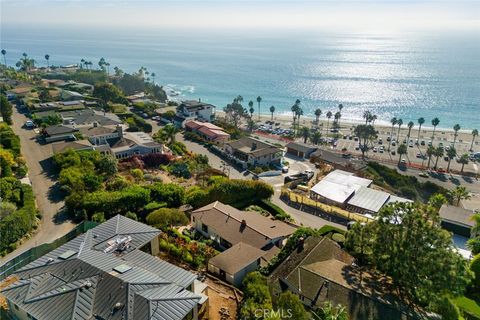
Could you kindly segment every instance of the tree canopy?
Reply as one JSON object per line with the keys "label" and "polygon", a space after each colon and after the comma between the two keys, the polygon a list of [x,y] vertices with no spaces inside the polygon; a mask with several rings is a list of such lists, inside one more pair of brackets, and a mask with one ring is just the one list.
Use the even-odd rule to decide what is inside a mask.
{"label": "tree canopy", "polygon": [[398,203],[382,208],[378,215],[378,219],[364,226],[359,225],[348,232],[346,246],[354,256],[364,263],[368,264],[390,277],[401,298],[408,304],[415,303],[422,306],[426,306],[436,301],[446,293],[454,296],[462,294],[472,277],[466,262],[453,248],[451,236],[447,231],[441,229],[438,211],[431,206],[414,203]]}

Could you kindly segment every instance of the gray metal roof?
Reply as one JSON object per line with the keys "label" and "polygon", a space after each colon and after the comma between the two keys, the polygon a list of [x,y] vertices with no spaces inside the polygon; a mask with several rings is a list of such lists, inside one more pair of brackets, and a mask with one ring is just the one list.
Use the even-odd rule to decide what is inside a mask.
{"label": "gray metal roof", "polygon": [[[29,264],[16,273],[20,279],[1,292],[10,301],[37,319],[140,319],[183,319],[200,300],[200,297],[185,289],[197,277],[193,274],[137,249],[160,234],[159,230],[121,216],[117,216],[104,223]],[[104,253],[108,241],[129,234],[132,238],[131,248],[124,252]],[[129,266],[118,270],[119,266]]]}
{"label": "gray metal roof", "polygon": [[353,196],[348,202],[348,204],[353,206],[373,212],[378,212],[382,206],[386,203],[390,196],[388,193],[365,187],[361,187],[361,188],[357,190]]}

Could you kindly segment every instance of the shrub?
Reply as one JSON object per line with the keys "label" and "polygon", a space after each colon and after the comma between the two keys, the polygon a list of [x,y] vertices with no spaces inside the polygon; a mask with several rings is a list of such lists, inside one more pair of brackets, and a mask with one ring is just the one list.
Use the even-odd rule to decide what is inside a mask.
{"label": "shrub", "polygon": [[480,292],[480,254],[477,254],[472,260],[470,265],[470,269],[474,274],[474,280],[472,281],[472,285],[476,292]]}
{"label": "shrub", "polygon": [[185,196],[185,192],[184,188],[176,184],[172,183],[166,184],[160,183],[156,183],[148,187],[151,190],[150,195],[152,200],[160,203],[165,202],[168,207],[179,207],[184,204]]}
{"label": "shrub", "polygon": [[343,244],[345,241],[345,236],[339,233],[334,233],[331,238],[338,243]]}
{"label": "shrub", "polygon": [[[2,236],[0,243],[0,256],[14,249],[16,242],[31,231],[36,225],[36,217],[37,213],[34,196],[32,189],[29,185],[21,184],[19,187],[20,197],[19,202],[16,203],[19,209],[0,220],[0,233]],[[0,192],[4,193],[3,188]],[[3,185],[7,185],[4,182]]]}
{"label": "shrub", "polygon": [[133,177],[138,181],[139,181],[143,180],[144,176],[144,174],[142,170],[140,169],[132,169],[131,172],[130,172]]}
{"label": "shrub", "polygon": [[266,210],[271,214],[273,215],[276,220],[285,221],[293,221],[293,218],[286,212],[281,208],[270,201],[266,199],[261,199],[258,203],[259,206]]}
{"label": "shrub", "polygon": [[136,213],[130,211],[126,213],[125,217],[129,218],[133,220],[138,221],[138,217],[137,217]]}
{"label": "shrub", "polygon": [[209,181],[209,186],[202,191],[196,188],[188,192],[189,203],[195,208],[200,207],[215,201],[219,201],[223,203],[233,205],[237,207],[245,207],[261,200],[270,198],[273,194],[273,188],[269,185],[261,181],[229,179],[216,176],[218,177],[211,177]]}
{"label": "shrub", "polygon": [[175,226],[184,225],[188,224],[189,220],[184,213],[177,209],[167,208],[161,208],[154,211],[149,214],[146,219],[147,224],[163,230],[170,226]]}

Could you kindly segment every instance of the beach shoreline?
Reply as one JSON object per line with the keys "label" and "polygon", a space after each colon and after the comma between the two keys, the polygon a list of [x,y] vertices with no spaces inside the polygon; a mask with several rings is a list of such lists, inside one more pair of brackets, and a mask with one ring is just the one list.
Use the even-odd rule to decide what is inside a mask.
{"label": "beach shoreline", "polygon": [[[454,132],[453,128],[449,129],[447,128],[437,127],[435,130],[435,141],[442,142],[453,142],[454,138]],[[340,119],[340,134],[353,134],[354,126],[362,124],[366,122],[352,119]],[[280,123],[282,127],[288,128],[292,126],[293,116],[284,113],[278,114],[274,113],[272,121]],[[470,144],[472,139],[471,129],[462,129],[458,131],[457,143],[466,143]],[[433,133],[433,127],[426,124],[431,120],[426,120],[425,124],[421,127],[420,140],[430,141]],[[390,135],[391,127],[384,122],[376,122],[374,126],[381,136]],[[300,119],[300,126],[317,127],[315,123],[315,118],[310,116],[302,116]],[[416,140],[419,136],[418,131],[419,126],[416,121],[411,131],[410,139]],[[325,134],[327,123],[327,118],[320,117],[318,126]],[[405,139],[408,132],[407,122],[404,122],[400,130],[400,136]],[[271,114],[262,114],[260,116],[260,122],[270,121],[272,118]],[[480,138],[477,136],[473,149],[477,151],[480,149],[478,145]],[[217,109],[215,112],[217,116],[224,117],[226,112]],[[398,132],[398,125],[395,125],[393,131],[393,137],[396,137]],[[253,119],[258,123],[258,113],[253,115]],[[333,116],[329,122],[329,128],[331,128],[333,121]]]}

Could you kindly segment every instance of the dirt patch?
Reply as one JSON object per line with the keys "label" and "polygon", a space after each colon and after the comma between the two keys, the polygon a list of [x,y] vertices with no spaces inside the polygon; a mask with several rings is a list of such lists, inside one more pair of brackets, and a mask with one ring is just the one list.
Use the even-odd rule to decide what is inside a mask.
{"label": "dirt patch", "polygon": [[[11,277],[7,277],[4,281],[0,282],[0,291],[12,284],[18,280],[20,280],[15,276],[9,276]],[[8,305],[6,299],[0,293],[0,308],[3,309],[7,310],[8,309]]]}
{"label": "dirt patch", "polygon": [[204,282],[208,285],[207,292],[206,290],[209,299],[208,304],[208,320],[232,320],[237,319],[237,312],[238,306],[241,296],[237,293],[230,287],[214,279],[208,277]]}

